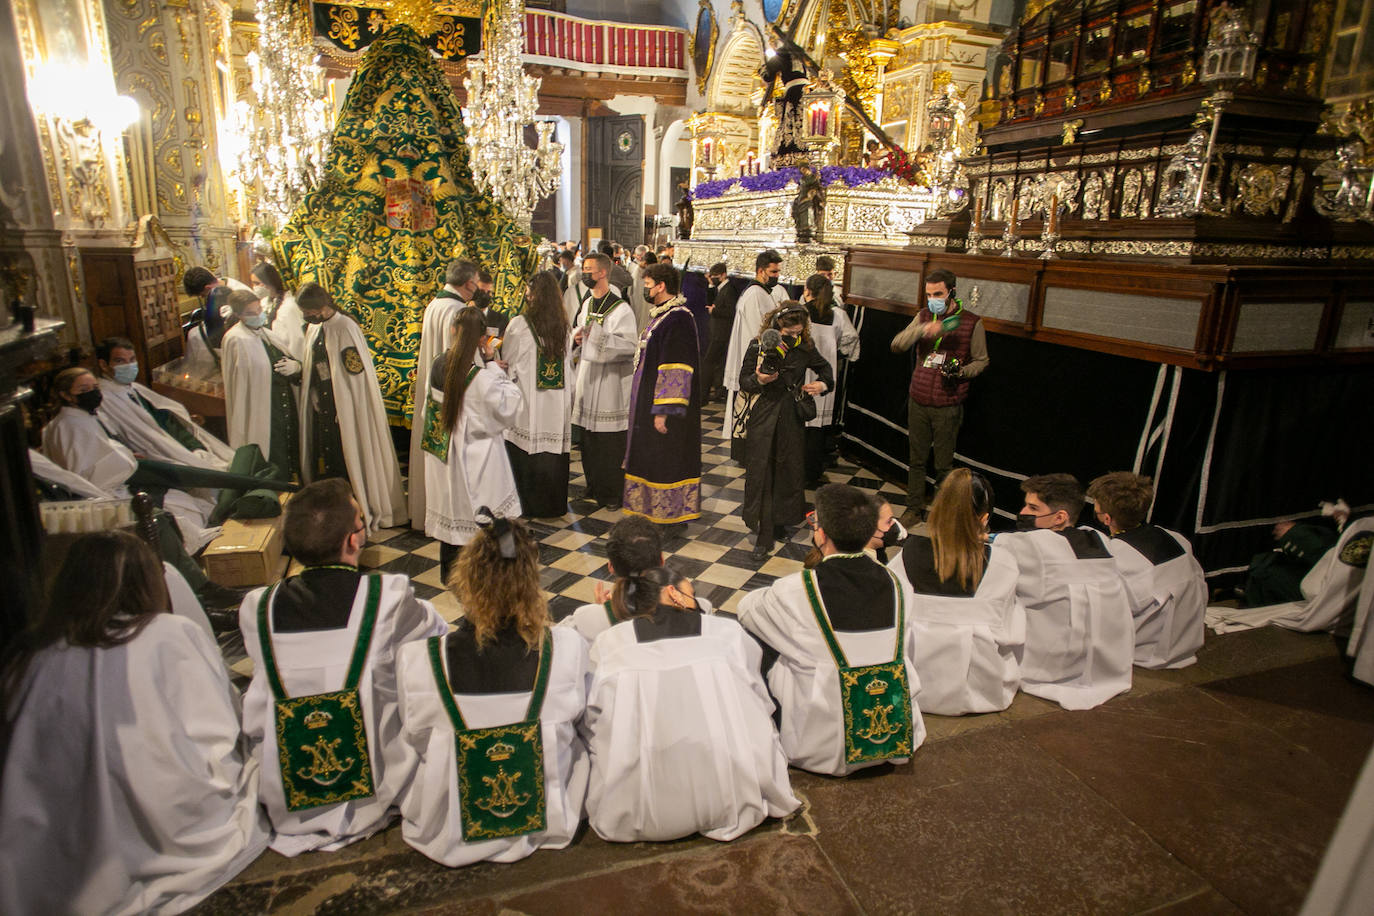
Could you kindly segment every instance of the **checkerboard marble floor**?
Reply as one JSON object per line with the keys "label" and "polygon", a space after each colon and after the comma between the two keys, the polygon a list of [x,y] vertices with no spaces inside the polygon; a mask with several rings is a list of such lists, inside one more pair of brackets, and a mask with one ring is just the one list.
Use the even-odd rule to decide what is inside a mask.
{"label": "checkerboard marble floor", "polygon": [[[762,564],[749,556],[753,541],[740,515],[744,496],[743,468],[729,459],[729,443],[723,432],[723,404],[710,404],[703,409],[702,476],[702,518],[689,522],[685,533],[664,538],[664,556],[695,581],[696,593],[719,609],[732,611],[746,592],[769,585],[778,577],[798,571],[809,548],[809,530],[802,526]],[[609,581],[604,537],[623,513],[597,507],[595,502],[583,498],[585,482],[578,449],[572,452],[569,513],[560,518],[527,520],[540,541],[541,578],[552,616],[558,620],[592,599],[596,580]],[[417,595],[432,602],[449,621],[462,614],[456,599],[444,589],[440,578],[439,543],[421,531],[402,527],[377,531],[362,554],[362,565],[369,569],[410,575]],[[882,491],[900,515],[905,502],[904,488],[843,457],[826,473],[827,481],[848,483],[870,491]],[[251,666],[237,633],[225,633],[220,642],[237,680],[251,676]]]}

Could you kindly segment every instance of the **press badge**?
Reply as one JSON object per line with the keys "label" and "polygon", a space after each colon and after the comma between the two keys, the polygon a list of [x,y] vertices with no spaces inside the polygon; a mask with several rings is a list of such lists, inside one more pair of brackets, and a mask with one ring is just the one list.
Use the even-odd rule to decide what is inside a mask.
{"label": "press badge", "polygon": [[937,368],[943,365],[946,359],[946,353],[936,351],[927,356],[923,364],[924,368]]}

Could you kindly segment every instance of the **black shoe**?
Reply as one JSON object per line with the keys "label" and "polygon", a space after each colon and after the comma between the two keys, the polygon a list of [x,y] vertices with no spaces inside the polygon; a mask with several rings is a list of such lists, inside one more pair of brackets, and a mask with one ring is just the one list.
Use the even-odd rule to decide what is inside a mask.
{"label": "black shoe", "polygon": [[231,609],[236,613],[241,604],[244,597],[252,589],[244,588],[235,588],[220,585],[211,581],[202,586],[197,592],[197,597],[205,610],[227,610]]}
{"label": "black shoe", "polygon": [[755,545],[751,552],[751,558],[757,561],[762,561],[768,558],[772,550],[773,545],[771,541],[768,542],[761,542]]}
{"label": "black shoe", "polygon": [[786,526],[782,525],[775,525],[773,530],[774,540],[781,541],[785,541],[789,540],[789,533]]}

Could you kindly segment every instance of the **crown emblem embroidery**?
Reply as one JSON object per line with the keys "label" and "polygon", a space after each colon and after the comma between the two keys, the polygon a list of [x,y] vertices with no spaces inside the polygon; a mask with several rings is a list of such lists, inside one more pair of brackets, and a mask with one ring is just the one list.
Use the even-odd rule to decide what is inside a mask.
{"label": "crown emblem embroidery", "polygon": [[321,710],[314,710],[307,715],[304,719],[305,726],[309,729],[318,729],[326,727],[332,719],[332,714]]}
{"label": "crown emblem embroidery", "polygon": [[875,696],[883,695],[887,690],[889,685],[888,682],[880,678],[876,678],[868,683],[864,689],[869,694]]}
{"label": "crown emblem embroidery", "polygon": [[489,760],[497,762],[508,760],[512,757],[516,749],[510,744],[504,742],[500,742],[490,747],[486,752],[486,755]]}

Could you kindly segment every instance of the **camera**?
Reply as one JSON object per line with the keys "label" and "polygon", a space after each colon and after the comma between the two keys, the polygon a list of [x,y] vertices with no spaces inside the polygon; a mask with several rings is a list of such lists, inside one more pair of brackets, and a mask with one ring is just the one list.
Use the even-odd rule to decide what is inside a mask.
{"label": "camera", "polygon": [[962,362],[956,357],[950,356],[940,365],[940,371],[947,384],[952,384],[960,380],[960,372],[962,368]]}
{"label": "camera", "polygon": [[780,333],[776,329],[770,328],[763,332],[759,340],[759,359],[757,369],[759,373],[766,375],[774,375],[780,372],[787,350]]}

